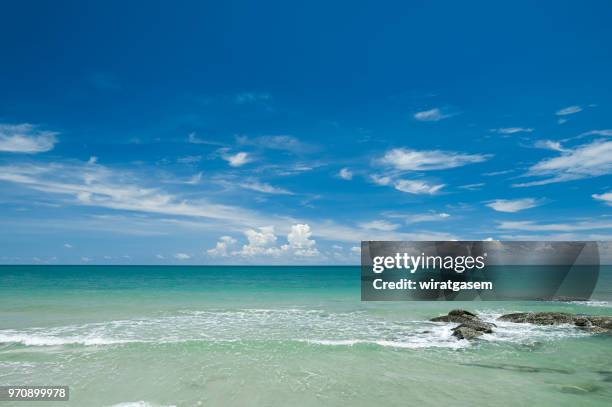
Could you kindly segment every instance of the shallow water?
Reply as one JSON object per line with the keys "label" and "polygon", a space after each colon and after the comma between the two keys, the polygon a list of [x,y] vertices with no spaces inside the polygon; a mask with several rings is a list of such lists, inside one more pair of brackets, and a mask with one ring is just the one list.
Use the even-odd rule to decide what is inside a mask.
{"label": "shallow water", "polygon": [[455,324],[432,323],[427,320],[455,308],[468,308],[491,322],[505,312],[551,310],[612,316],[612,268],[603,271],[595,301],[576,303],[522,302],[410,302],[364,303],[359,300],[359,267],[50,267],[0,266],[0,384],[70,385],[71,402],[44,405],[99,406],[260,406],[370,406],[376,404],[437,406],[448,403],[473,406],[518,405],[610,405],[612,401],[612,336],[592,336],[569,326],[541,327],[496,321],[495,333],[473,342],[455,340],[450,331]]}

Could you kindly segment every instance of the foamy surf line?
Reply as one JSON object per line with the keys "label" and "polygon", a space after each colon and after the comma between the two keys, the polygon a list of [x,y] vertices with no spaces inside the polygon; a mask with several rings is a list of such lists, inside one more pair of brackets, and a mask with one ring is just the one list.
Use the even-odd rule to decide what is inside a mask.
{"label": "foamy surf line", "polygon": [[25,334],[0,334],[0,343],[18,343],[27,346],[51,346],[74,345],[94,346],[109,345],[124,344],[134,342],[145,342],[143,341],[131,341],[127,340],[89,337],[61,337],[45,336]]}
{"label": "foamy surf line", "polygon": [[356,339],[340,340],[298,340],[298,342],[303,342],[313,345],[337,347],[352,347],[358,345],[373,345],[388,348],[411,349],[440,348],[444,348],[457,349],[469,347],[471,344],[467,341],[457,341],[454,337],[452,341],[448,341],[438,340],[437,342],[433,341],[418,341],[406,342],[383,340],[360,340]]}
{"label": "foamy surf line", "polygon": [[540,326],[499,321],[500,312],[478,311],[483,321],[496,324],[495,333],[483,335],[480,340],[471,344],[464,340],[457,340],[450,331],[458,324],[433,322],[426,320],[404,320],[379,318],[360,311],[340,312],[329,312],[321,310],[259,310],[208,311],[195,311],[178,315],[128,320],[118,320],[95,323],[44,328],[38,327],[16,330],[12,329],[0,330],[0,344],[19,344],[27,346],[116,346],[134,343],[153,344],[167,344],[191,342],[213,344],[232,342],[255,343],[268,342],[272,343],[297,342],[323,346],[351,346],[366,344],[388,347],[416,349],[425,348],[461,348],[484,342],[526,343],[589,335],[571,326]]}
{"label": "foamy surf line", "polygon": [[593,307],[612,307],[612,303],[611,303],[607,301],[591,300],[587,300],[589,301],[581,301],[563,302],[568,304],[583,305]]}

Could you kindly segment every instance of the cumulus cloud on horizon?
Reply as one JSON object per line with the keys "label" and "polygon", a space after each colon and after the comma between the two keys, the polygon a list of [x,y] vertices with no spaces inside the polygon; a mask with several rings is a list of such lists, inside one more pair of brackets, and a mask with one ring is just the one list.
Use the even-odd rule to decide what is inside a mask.
{"label": "cumulus cloud on horizon", "polygon": [[259,257],[274,257],[278,258],[284,256],[311,257],[319,255],[315,240],[311,239],[312,233],[310,226],[307,224],[293,224],[287,236],[287,243],[277,246],[276,243],[278,239],[274,226],[266,226],[255,229],[248,229],[243,232],[247,241],[240,249],[232,249],[237,245],[237,240],[230,236],[222,236],[216,244],[214,248],[207,250],[207,254],[211,257],[227,257],[232,256],[252,258]]}

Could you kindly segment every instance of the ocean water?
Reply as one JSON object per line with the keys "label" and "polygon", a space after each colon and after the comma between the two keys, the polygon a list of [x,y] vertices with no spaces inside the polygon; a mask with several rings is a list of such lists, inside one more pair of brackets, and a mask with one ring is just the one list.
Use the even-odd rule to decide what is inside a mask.
{"label": "ocean water", "polygon": [[[359,267],[205,267],[1,266],[0,271],[0,385],[69,385],[70,402],[44,402],[49,406],[373,406],[437,406],[448,404],[463,406],[607,406],[612,405],[612,335],[590,335],[569,326],[544,327],[497,322],[495,333],[473,342],[455,340],[450,334],[454,324],[432,323],[427,320],[459,307],[480,313],[483,319],[493,321],[503,313],[519,311],[561,311],[612,316],[612,267],[604,266],[594,300],[580,303],[546,302],[405,302],[361,303]],[[0,406],[25,406],[24,402],[0,402]]]}

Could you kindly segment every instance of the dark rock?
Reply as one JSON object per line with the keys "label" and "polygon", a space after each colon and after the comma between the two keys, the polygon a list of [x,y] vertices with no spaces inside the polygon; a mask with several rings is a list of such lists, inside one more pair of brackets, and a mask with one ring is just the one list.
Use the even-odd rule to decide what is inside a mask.
{"label": "dark rock", "polygon": [[586,318],[588,318],[591,324],[591,325],[608,330],[612,330],[612,317],[608,316],[590,316]]}
{"label": "dark rock", "polygon": [[452,329],[453,334],[451,334],[459,339],[465,339],[469,340],[474,339],[486,333],[493,333],[492,326],[494,325],[492,324],[481,321],[468,321],[470,322],[463,323],[456,327]]}
{"label": "dark rock", "polygon": [[471,312],[465,310],[459,309],[454,309],[456,310],[451,310],[448,314],[448,315],[453,316],[461,316],[476,317],[477,319],[477,315]]}
{"label": "dark rock", "polygon": [[429,321],[436,322],[449,322],[458,323],[461,324],[452,329],[452,335],[459,339],[465,339],[469,340],[474,339],[486,333],[491,333],[493,332],[492,328],[496,326],[495,324],[483,321],[475,314],[466,310],[456,309],[451,311],[446,315],[433,318]]}
{"label": "dark rock", "polygon": [[587,330],[592,333],[601,333],[612,332],[612,317],[606,316],[572,315],[574,314],[555,312],[530,312],[526,313],[513,313],[504,315],[498,318],[498,320],[519,323],[530,323],[538,325],[547,325],[572,324],[577,327]]}
{"label": "dark rock", "polygon": [[546,301],[565,302],[582,302],[587,301],[590,299],[588,298],[583,297],[561,296],[548,296],[550,297],[545,297],[537,299],[540,301]]}
{"label": "dark rock", "polygon": [[451,311],[447,315],[436,317],[429,320],[435,322],[448,322],[463,323],[476,320],[479,320],[478,316],[475,314],[465,310],[456,309]]}
{"label": "dark rock", "polygon": [[569,324],[573,324],[576,316],[567,313],[553,312],[535,312],[533,313],[530,312],[526,313],[517,313],[507,314],[497,318],[502,321],[506,321],[518,323],[530,323],[538,325],[548,325]]}
{"label": "dark rock", "polygon": [[462,339],[471,340],[476,338],[484,334],[484,332],[474,329],[465,325],[461,325],[452,329],[453,333],[452,335],[461,340]]}
{"label": "dark rock", "polygon": [[590,327],[591,325],[591,321],[587,318],[583,316],[579,316],[574,319],[574,324],[579,327]]}
{"label": "dark rock", "polygon": [[495,324],[479,320],[473,320],[471,321],[465,322],[461,325],[465,325],[478,330],[485,331],[487,332],[485,333],[492,333],[492,328],[497,326]]}

